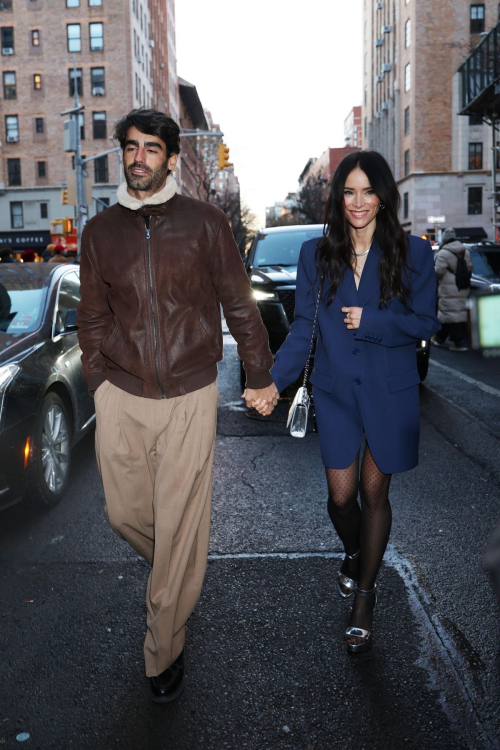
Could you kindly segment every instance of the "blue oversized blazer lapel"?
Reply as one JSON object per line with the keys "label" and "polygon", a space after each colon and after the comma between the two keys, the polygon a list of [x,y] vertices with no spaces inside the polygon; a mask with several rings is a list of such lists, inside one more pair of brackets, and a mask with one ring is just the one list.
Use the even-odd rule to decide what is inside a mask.
{"label": "blue oversized blazer lapel", "polygon": [[380,285],[379,264],[382,253],[378,243],[374,241],[366,261],[361,278],[359,287],[357,291],[357,306],[363,307],[375,293],[380,294]]}

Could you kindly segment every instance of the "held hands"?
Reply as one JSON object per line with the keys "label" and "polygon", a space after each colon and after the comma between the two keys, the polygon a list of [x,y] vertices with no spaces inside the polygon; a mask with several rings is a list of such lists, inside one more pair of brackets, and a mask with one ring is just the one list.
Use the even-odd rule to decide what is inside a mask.
{"label": "held hands", "polygon": [[263,416],[269,416],[272,412],[278,401],[279,397],[279,393],[274,383],[269,386],[261,389],[254,389],[246,388],[242,395],[245,400],[247,407],[254,408]]}
{"label": "held hands", "polygon": [[342,312],[347,314],[344,321],[348,329],[359,329],[363,308],[357,307],[342,307]]}

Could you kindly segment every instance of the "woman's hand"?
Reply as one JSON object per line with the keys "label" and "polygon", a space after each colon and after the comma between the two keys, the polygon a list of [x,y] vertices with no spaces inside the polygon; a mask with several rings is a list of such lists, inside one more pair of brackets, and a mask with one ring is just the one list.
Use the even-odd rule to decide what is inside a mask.
{"label": "woman's hand", "polygon": [[359,329],[363,308],[357,307],[342,307],[342,312],[347,314],[344,321],[348,329]]}
{"label": "woman's hand", "polygon": [[245,400],[247,407],[254,408],[263,416],[269,416],[272,412],[277,404],[279,397],[279,393],[274,383],[266,388],[260,389],[252,389],[246,388],[242,396]]}

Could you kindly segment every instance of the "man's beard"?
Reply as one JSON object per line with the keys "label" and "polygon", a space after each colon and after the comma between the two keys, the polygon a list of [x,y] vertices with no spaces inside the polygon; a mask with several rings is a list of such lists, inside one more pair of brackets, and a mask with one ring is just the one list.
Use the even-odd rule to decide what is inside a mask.
{"label": "man's beard", "polygon": [[142,169],[146,170],[148,174],[141,177],[132,174],[131,170],[138,165],[132,164],[125,169],[124,173],[127,184],[130,189],[145,192],[158,192],[163,185],[168,174],[168,167],[167,169],[168,159],[156,171],[152,170],[145,165],[141,165]]}

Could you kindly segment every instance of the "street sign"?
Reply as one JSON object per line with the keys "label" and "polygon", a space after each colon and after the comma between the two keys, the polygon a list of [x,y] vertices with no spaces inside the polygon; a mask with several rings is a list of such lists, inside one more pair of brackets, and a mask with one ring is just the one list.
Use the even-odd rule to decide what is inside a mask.
{"label": "street sign", "polygon": [[445,223],[446,219],[447,218],[443,215],[439,215],[441,216],[429,216],[428,215],[427,220],[429,224],[438,224]]}

